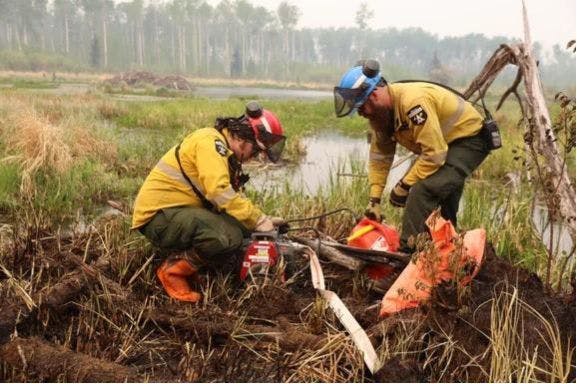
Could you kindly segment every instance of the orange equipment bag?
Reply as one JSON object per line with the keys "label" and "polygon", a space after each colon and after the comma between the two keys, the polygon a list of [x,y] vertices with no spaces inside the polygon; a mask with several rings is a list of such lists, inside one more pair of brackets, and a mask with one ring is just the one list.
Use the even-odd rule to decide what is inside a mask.
{"label": "orange equipment bag", "polygon": [[188,280],[196,275],[197,269],[186,259],[179,258],[177,259],[168,259],[164,261],[156,271],[157,276],[168,295],[173,298],[181,301],[196,302],[200,301],[203,295],[191,289]]}
{"label": "orange equipment bag", "polygon": [[[421,252],[418,256],[416,262],[411,261],[383,297],[380,310],[379,317],[385,317],[405,309],[414,308],[429,299],[433,287],[442,282],[451,280],[455,277],[455,273],[459,274],[459,283],[463,286],[469,283],[478,272],[483,259],[486,236],[485,229],[477,229],[466,232],[462,240],[462,246],[456,247],[455,242],[458,237],[452,223],[442,218],[438,212],[434,211],[425,222],[429,229],[434,246],[433,251]],[[468,264],[474,266],[472,272],[463,276],[460,275]]]}
{"label": "orange equipment bag", "polygon": [[[400,238],[397,230],[393,227],[364,217],[352,230],[350,235],[347,239],[347,245],[365,249],[378,250],[383,251],[396,252],[400,245]],[[391,274],[395,269],[391,266],[376,264],[369,264],[363,269],[369,278],[377,281],[385,278]]]}

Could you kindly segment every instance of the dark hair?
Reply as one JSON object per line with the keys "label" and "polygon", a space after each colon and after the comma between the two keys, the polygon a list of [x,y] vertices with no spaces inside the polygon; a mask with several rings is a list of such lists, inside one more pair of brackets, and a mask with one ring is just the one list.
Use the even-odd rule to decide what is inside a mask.
{"label": "dark hair", "polygon": [[225,128],[227,128],[231,134],[235,137],[256,143],[255,136],[251,126],[248,120],[245,115],[238,117],[217,117],[215,123],[215,128],[221,132]]}

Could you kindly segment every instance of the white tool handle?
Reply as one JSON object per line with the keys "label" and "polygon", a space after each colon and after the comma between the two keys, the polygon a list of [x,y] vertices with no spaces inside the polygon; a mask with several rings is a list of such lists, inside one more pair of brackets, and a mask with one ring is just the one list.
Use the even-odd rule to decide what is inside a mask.
{"label": "white tool handle", "polygon": [[310,261],[311,277],[313,285],[327,302],[332,309],[339,320],[349,333],[356,346],[361,352],[366,365],[371,373],[377,372],[382,366],[377,354],[366,333],[347,308],[337,294],[332,291],[325,289],[325,283],[321,265],[315,252],[308,246],[305,252]]}

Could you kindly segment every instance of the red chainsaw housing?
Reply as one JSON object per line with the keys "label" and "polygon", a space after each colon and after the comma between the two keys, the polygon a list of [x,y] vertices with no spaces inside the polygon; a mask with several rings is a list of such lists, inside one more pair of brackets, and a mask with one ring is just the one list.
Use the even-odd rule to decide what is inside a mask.
{"label": "red chainsaw housing", "polygon": [[248,277],[249,271],[254,275],[262,275],[266,276],[269,270],[277,264],[279,257],[279,252],[275,241],[271,240],[255,240],[257,239],[251,241],[246,249],[240,272],[240,278],[243,282]]}

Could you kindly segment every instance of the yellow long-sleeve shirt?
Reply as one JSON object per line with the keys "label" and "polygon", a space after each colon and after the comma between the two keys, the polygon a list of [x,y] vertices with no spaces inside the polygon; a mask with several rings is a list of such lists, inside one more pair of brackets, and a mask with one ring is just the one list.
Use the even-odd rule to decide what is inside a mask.
{"label": "yellow long-sleeve shirt", "polygon": [[[216,207],[239,220],[247,229],[252,230],[263,213],[248,199],[234,189],[231,184],[228,159],[234,153],[228,148],[226,138],[217,130],[213,128],[204,128],[196,131],[186,137],[181,143],[179,153],[183,170],[191,181],[204,196]],[[132,230],[141,227],[150,221],[157,212],[164,208],[180,206],[188,206],[203,207],[202,203],[180,170],[175,154],[176,145],[168,151],[159,161],[146,178],[135,200],[132,224]]]}
{"label": "yellow long-sleeve shirt", "polygon": [[445,163],[449,144],[455,140],[476,135],[480,131],[482,124],[482,117],[473,105],[445,88],[433,84],[422,82],[394,83],[387,85],[392,98],[394,117],[394,130],[391,135],[384,133],[387,127],[373,127],[381,132],[372,135],[369,158],[369,171],[370,197],[380,198],[385,186],[386,180],[393,161],[397,142],[419,156],[411,168],[403,178],[403,182],[410,186],[434,173]]}

